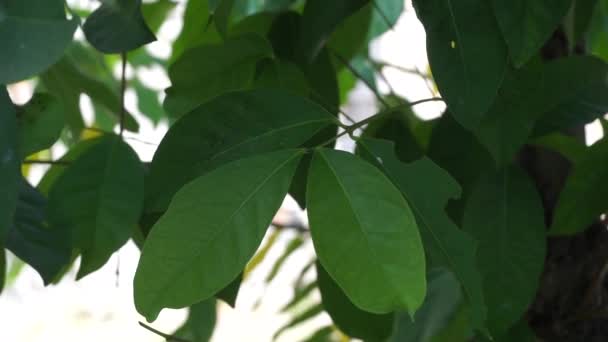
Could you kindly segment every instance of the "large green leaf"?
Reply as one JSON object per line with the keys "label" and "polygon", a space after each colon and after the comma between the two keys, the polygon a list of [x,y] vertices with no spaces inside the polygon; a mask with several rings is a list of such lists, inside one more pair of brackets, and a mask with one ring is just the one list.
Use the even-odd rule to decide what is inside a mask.
{"label": "large green leaf", "polygon": [[201,45],[185,52],[169,69],[169,76],[173,85],[166,90],[167,96],[164,103],[164,107],[171,115],[178,117],[193,110],[199,105],[214,97],[230,91],[248,89],[252,84],[254,78],[256,63],[263,58],[272,56],[272,46],[263,38],[253,33],[233,38],[220,44],[210,45]]}
{"label": "large green leaf", "polygon": [[309,173],[306,201],[311,232],[316,252],[323,266],[356,306],[366,311],[379,314],[406,309],[412,316],[423,301],[426,289],[424,253],[414,215],[400,193],[378,169],[349,153],[326,149],[320,149],[315,152]]}
{"label": "large green leaf", "polygon": [[471,308],[473,316],[473,323],[476,329],[483,329],[486,314],[486,310],[481,290],[481,278],[476,268],[475,253],[477,249],[477,244],[470,235],[460,230],[447,215],[445,209],[447,202],[460,196],[460,187],[448,173],[426,158],[407,164],[403,163],[396,157],[393,143],[381,140],[364,139],[358,142],[359,152],[377,165],[394,183],[405,197],[413,211],[420,229],[429,266],[445,268],[453,273],[463,288],[463,296]]}
{"label": "large green leaf", "polygon": [[286,148],[294,148],[300,146],[325,127],[333,123],[333,117],[319,106],[303,98],[278,90],[256,90],[227,94],[205,104],[177,121],[162,141],[152,161],[146,187],[146,210],[160,212],[165,210],[171,198],[183,185],[202,174],[228,161],[234,160],[257,153],[268,152]]}
{"label": "large green leaf", "polygon": [[488,310],[488,327],[492,335],[499,336],[519,320],[526,311],[535,295],[544,263],[546,244],[543,206],[532,180],[522,171],[514,166],[499,172],[487,172],[477,183],[466,205],[463,222],[463,229],[471,234],[478,240],[477,264],[482,275],[483,291]]}
{"label": "large green leaf", "polygon": [[574,234],[583,231],[597,218],[608,209],[608,203],[605,199],[608,195],[608,189],[603,185],[608,176],[608,165],[604,162],[608,156],[608,139],[603,139],[590,147],[575,164],[560,195],[555,211],[550,232],[554,235],[565,235]]}
{"label": "large green leaf", "polygon": [[209,299],[193,305],[189,309],[188,319],[173,335],[191,342],[208,342],[212,335],[216,322],[216,299]]}
{"label": "large green leaf", "polygon": [[373,1],[374,10],[372,20],[369,32],[369,38],[372,39],[377,37],[395,26],[397,22],[404,10],[405,2],[400,0],[385,0],[381,1]]}
{"label": "large green leaf", "polygon": [[9,230],[6,243],[6,248],[35,269],[41,276],[46,286],[52,282],[65,266],[70,263],[71,255],[70,237],[66,229],[51,229],[47,228],[46,198],[26,181],[21,180],[19,198],[12,228]]}
{"label": "large green leaf", "polygon": [[22,157],[25,157],[36,152],[49,148],[58,140],[65,124],[64,114],[64,110],[60,102],[52,96],[42,93],[36,93],[30,101],[25,106],[20,108],[18,112],[18,126],[20,138],[20,152]]}
{"label": "large green leaf", "polygon": [[393,329],[395,314],[393,313],[379,315],[370,313],[362,310],[355,306],[342,291],[320,264],[317,262],[317,272],[318,284],[322,299],[323,306],[339,329],[349,336],[371,342],[378,341],[386,341],[391,334]]}
{"label": "large green leaf", "polygon": [[469,129],[475,128],[484,114],[494,101],[505,72],[508,60],[506,47],[497,24],[489,1],[483,0],[415,0],[414,3],[418,16],[424,25],[427,37],[427,51],[432,72],[440,92],[447,103],[449,109],[460,123]]}
{"label": "large green leaf", "polygon": [[345,19],[367,4],[370,0],[337,0],[333,1],[315,0],[308,0],[304,8],[300,30],[301,34],[299,41],[299,52],[302,59],[306,62],[312,61],[322,49],[332,33]]}
{"label": "large green leaf", "polygon": [[518,70],[509,70],[505,75],[503,83],[493,104],[482,119],[480,124],[473,132],[479,140],[489,151],[497,164],[501,166],[510,162],[529,137],[538,118],[551,107],[551,101],[547,101],[547,96],[555,96],[549,93],[550,89],[545,87],[543,69],[535,65],[530,65]]}
{"label": "large green leaf", "polygon": [[143,16],[147,25],[153,32],[157,32],[168,17],[171,12],[177,5],[177,3],[170,0],[160,0],[153,3],[143,3],[141,8]]}
{"label": "large green leaf", "polygon": [[[462,298],[462,294],[460,290],[458,281],[452,273],[440,268],[436,268],[429,271],[427,278],[428,285],[427,294],[423,305],[413,319],[404,314],[400,314],[394,333],[388,341],[393,342],[431,342],[432,338],[449,324],[449,320],[453,317],[457,310]],[[453,336],[455,341],[459,341]]]}
{"label": "large green leaf", "polygon": [[0,5],[0,42],[2,42],[2,52],[0,56],[0,84],[12,83],[32,76],[43,71],[61,58],[65,49],[71,41],[79,22],[78,18],[66,20],[63,0],[4,0]]}
{"label": "large green leaf", "polygon": [[150,321],[154,320],[163,307],[181,308],[209,298],[231,282],[244,268],[257,249],[266,231],[285,196],[299,160],[303,154],[303,150],[283,150],[234,161],[201,176],[184,187],[175,195],[166,214],[157,222],[146,239],[134,281],[135,304],[138,311]]}
{"label": "large green leaf", "polygon": [[5,254],[2,250],[7,232],[12,225],[13,217],[16,208],[18,195],[18,186],[20,175],[20,168],[19,159],[16,116],[14,106],[5,88],[0,87],[0,188],[3,194],[0,198],[0,292],[4,286],[5,268]]}
{"label": "large green leaf", "polygon": [[104,53],[121,53],[136,49],[156,40],[155,36],[146,24],[141,11],[141,0],[102,0],[102,5],[89,16],[83,26],[83,30],[87,39],[95,48]]}
{"label": "large green leaf", "polygon": [[51,189],[49,196],[49,221],[52,228],[70,230],[72,237],[72,245],[83,256],[77,278],[81,278],[103,266],[114,252],[127,242],[133,229],[137,223],[143,207],[143,181],[144,173],[142,165],[134,151],[117,136],[107,136],[99,139],[95,145],[88,149],[61,174]]}
{"label": "large green leaf", "polygon": [[524,65],[527,61],[537,53],[559,25],[571,6],[572,0],[514,0],[510,1],[496,0],[492,0],[492,4],[494,11],[494,15],[498,23],[508,47],[511,59],[517,67]]}

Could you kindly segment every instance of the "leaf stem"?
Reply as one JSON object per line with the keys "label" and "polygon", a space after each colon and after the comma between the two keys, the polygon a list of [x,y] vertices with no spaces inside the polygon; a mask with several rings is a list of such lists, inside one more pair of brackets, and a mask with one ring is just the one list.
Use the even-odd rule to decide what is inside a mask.
{"label": "leaf stem", "polygon": [[364,83],[369,90],[373,93],[381,104],[386,108],[390,107],[376,88],[357,71],[345,58],[340,55],[335,51],[331,49],[328,50],[333,54],[335,58],[339,61],[357,78]]}
{"label": "leaf stem", "polygon": [[352,135],[358,129],[372,122],[384,117],[389,116],[394,114],[396,109],[407,108],[412,107],[419,104],[430,102],[441,101],[445,101],[439,97],[435,97],[431,98],[423,99],[407,103],[390,108],[380,112],[377,114],[357,122],[347,127],[344,131],[325,142],[315,147],[324,146],[332,142],[345,135]]}
{"label": "leaf stem", "polygon": [[139,325],[149,331],[153,333],[166,339],[167,342],[190,342],[190,341],[171,335],[161,332],[149,326],[142,322],[139,322]]}
{"label": "leaf stem", "polygon": [[122,64],[121,77],[121,109],[119,118],[120,122],[120,137],[122,138],[124,130],[126,111],[125,104],[126,82],[126,74],[127,56],[127,52],[122,52],[121,55]]}
{"label": "leaf stem", "polygon": [[24,164],[38,164],[57,165],[69,165],[70,163],[69,161],[55,160],[25,160],[21,163]]}

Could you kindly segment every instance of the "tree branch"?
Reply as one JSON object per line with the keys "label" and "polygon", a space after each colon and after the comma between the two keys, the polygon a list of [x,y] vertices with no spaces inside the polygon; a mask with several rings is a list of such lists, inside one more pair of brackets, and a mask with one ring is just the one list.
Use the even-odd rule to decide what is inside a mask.
{"label": "tree branch", "polygon": [[184,339],[171,335],[161,332],[149,326],[142,322],[139,322],[139,325],[149,331],[153,333],[166,339],[167,342],[191,342],[188,340]]}

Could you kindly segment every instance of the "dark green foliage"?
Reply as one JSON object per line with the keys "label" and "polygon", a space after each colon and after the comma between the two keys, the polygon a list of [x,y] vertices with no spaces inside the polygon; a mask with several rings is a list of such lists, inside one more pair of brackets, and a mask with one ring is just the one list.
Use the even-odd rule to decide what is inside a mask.
{"label": "dark green foliage", "polygon": [[[234,307],[242,283],[273,253],[278,236],[288,229],[295,231],[271,265],[263,285],[276,283],[294,259],[312,243],[314,251],[293,282],[293,295],[278,310],[291,316],[276,332],[275,337],[326,312],[334,322],[295,338],[299,341],[332,341],[346,336],[367,341],[414,342],[509,341],[560,340],[604,340],[597,308],[604,304],[605,251],[586,247],[593,242],[603,246],[607,206],[608,144],[605,137],[590,147],[584,146],[583,126],[603,117],[608,109],[608,0],[413,0],[415,13],[425,31],[430,71],[401,70],[423,78],[436,98],[412,102],[409,93],[399,95],[380,72],[391,66],[374,58],[372,40],[393,29],[404,10],[403,0],[192,0],[182,1],[102,0],[93,12],[59,0],[0,0],[0,247],[36,269],[45,285],[60,281],[80,256],[79,279],[99,269],[131,238],[142,251],[134,282],[134,305],[151,322],[165,308],[190,308],[190,316],[174,337],[194,342],[209,340],[215,326],[218,299]],[[138,132],[140,122],[124,106],[134,93],[138,110],[155,124],[170,124],[151,161],[140,160],[124,131]],[[376,95],[377,113],[356,123],[345,104],[358,81],[363,83]],[[305,222],[272,222],[287,193],[307,212]],[[425,121],[416,114],[416,104],[442,100],[448,108],[440,118]],[[142,72],[157,68],[165,70],[171,85],[164,91],[149,85]],[[175,16],[184,5],[183,26],[175,41],[165,38],[161,27]],[[17,107],[6,90],[20,92],[24,80],[33,87],[33,97]],[[159,57],[143,47],[157,39],[170,45],[170,56]],[[36,187],[30,184],[32,164],[51,164]],[[344,137],[354,138],[355,151],[338,151],[333,147]],[[85,119],[81,107],[82,94],[92,101],[93,119]],[[6,254],[0,252],[0,289],[5,283]],[[556,271],[568,272],[568,286],[555,285]],[[270,224],[276,225],[263,247],[259,248]],[[73,39],[80,20],[85,39]],[[56,155],[58,143],[68,148],[64,157]]]}

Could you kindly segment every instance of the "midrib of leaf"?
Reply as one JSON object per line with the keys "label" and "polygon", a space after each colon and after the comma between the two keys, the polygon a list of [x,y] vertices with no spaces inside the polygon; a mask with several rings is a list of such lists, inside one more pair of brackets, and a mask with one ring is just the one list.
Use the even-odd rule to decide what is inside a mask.
{"label": "midrib of leaf", "polygon": [[329,169],[332,173],[344,195],[346,199],[348,206],[358,222],[357,226],[362,234],[365,238],[365,242],[368,250],[373,257],[374,264],[382,271],[381,273],[386,282],[390,284],[393,289],[398,293],[400,286],[393,283],[391,279],[386,279],[387,277],[384,271],[384,267],[379,264],[377,255],[374,250],[370,247],[369,242],[369,237],[365,230],[361,226],[360,222],[362,222],[359,217],[350,200],[349,194],[338,176],[336,172],[322,152],[319,153],[324,160]]}
{"label": "midrib of leaf", "polygon": [[[219,225],[220,229],[217,229],[210,239],[206,240],[208,244],[211,244],[224,233],[228,231],[221,228],[226,226],[238,213],[260,190],[263,187],[267,184],[269,180],[275,176],[281,169],[295,158],[296,158],[303,152],[300,150],[296,150],[293,155],[277,167],[266,177],[262,181],[243,201],[239,206],[230,216],[225,222]],[[170,288],[173,283],[179,283],[178,279],[182,277],[186,274],[186,270],[191,267],[191,263],[184,263],[184,267],[179,269],[178,276],[173,282],[165,282],[165,283],[160,292],[164,292]],[[204,251],[200,250],[193,256],[192,260],[198,260]],[[158,303],[160,296],[155,296],[156,298],[153,303]],[[200,238],[196,240],[201,240]]]}
{"label": "midrib of leaf", "polygon": [[446,0],[450,16],[451,21],[454,28],[455,33],[457,41],[456,44],[461,61],[462,66],[465,78],[466,87],[467,93],[467,98],[470,94],[470,81],[468,77],[469,75],[468,68],[465,61],[464,52],[464,43],[461,37],[462,37],[459,30],[453,9],[452,0]]}
{"label": "midrib of leaf", "polygon": [[317,123],[327,122],[329,124],[331,121],[330,117],[326,119],[319,119],[306,121],[286,126],[281,127],[277,129],[267,131],[263,133],[246,139],[242,141],[223,150],[219,151],[206,160],[200,160],[197,164],[198,167],[203,164],[214,160],[225,154],[237,149],[242,146],[264,138],[268,136],[299,127],[301,127]]}
{"label": "midrib of leaf", "polygon": [[87,247],[92,248],[95,244],[95,242],[100,232],[99,227],[102,223],[102,221],[100,218],[101,212],[105,212],[106,205],[105,204],[105,200],[108,189],[105,185],[107,181],[112,179],[112,176],[109,171],[111,168],[114,153],[118,143],[117,141],[112,141],[111,147],[106,156],[106,161],[104,166],[103,175],[103,181],[100,187],[100,191],[96,192],[97,194],[96,202],[100,204],[99,210],[95,210],[95,232],[92,237],[91,244]]}

